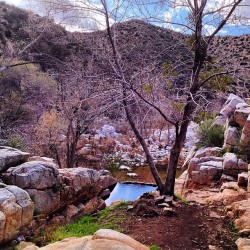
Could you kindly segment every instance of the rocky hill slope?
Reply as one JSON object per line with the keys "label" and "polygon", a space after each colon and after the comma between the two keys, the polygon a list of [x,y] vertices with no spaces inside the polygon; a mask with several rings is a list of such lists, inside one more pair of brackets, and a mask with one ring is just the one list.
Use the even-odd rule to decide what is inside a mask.
{"label": "rocky hill slope", "polygon": [[[177,70],[179,77],[178,84],[185,84],[185,75],[190,66],[189,59],[193,56],[188,45],[189,37],[179,33],[137,20],[133,20],[122,23],[118,23],[113,26],[112,30],[115,34],[119,52],[126,73],[130,74],[145,70],[148,66],[150,74],[162,73],[164,65],[164,63],[175,63],[179,61],[180,65]],[[105,40],[107,35],[105,31],[101,31],[90,33],[72,33],[68,32],[62,27],[56,25],[52,25],[46,31],[44,37],[21,57],[25,60],[35,60],[41,61],[42,68],[45,70],[52,68],[58,71],[64,72],[62,65],[68,64],[75,69],[84,69],[88,75],[93,75],[102,72],[105,67],[109,66],[110,55],[111,51]],[[249,88],[250,54],[250,34],[237,37],[225,36],[219,36],[215,38],[210,49],[214,64],[219,68],[229,69],[231,70],[236,68],[239,70],[237,75],[239,79],[235,79],[234,86],[238,85]],[[0,14],[1,46],[3,51],[7,40],[12,42],[14,47],[22,47],[34,38],[41,28],[41,18],[27,12],[1,2],[0,7]],[[234,92],[238,90],[234,87]]]}

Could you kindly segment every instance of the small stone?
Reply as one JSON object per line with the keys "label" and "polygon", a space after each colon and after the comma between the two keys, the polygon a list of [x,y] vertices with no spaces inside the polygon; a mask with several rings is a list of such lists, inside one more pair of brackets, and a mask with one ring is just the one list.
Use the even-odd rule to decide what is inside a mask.
{"label": "small stone", "polygon": [[163,196],[159,196],[155,198],[155,205],[157,205],[164,202],[165,196],[161,195]]}
{"label": "small stone", "polygon": [[169,207],[169,204],[167,203],[161,203],[157,205],[160,209],[161,208]]}
{"label": "small stone", "polygon": [[127,173],[127,176],[131,178],[137,178],[138,176],[138,174],[134,173]]}
{"label": "small stone", "polygon": [[172,205],[175,207],[181,207],[182,206],[182,202],[177,201],[173,201]]}
{"label": "small stone", "polygon": [[208,247],[209,250],[217,250],[218,248],[216,246],[210,245]]}
{"label": "small stone", "polygon": [[221,218],[220,215],[219,216],[216,212],[212,211],[213,212],[210,212],[209,216],[212,218],[220,219]]}
{"label": "small stone", "polygon": [[164,200],[167,204],[172,205],[173,201],[173,196],[166,196]]}
{"label": "small stone", "polygon": [[163,210],[163,215],[167,216],[172,214],[173,213],[173,209],[168,207],[164,207]]}
{"label": "small stone", "polygon": [[127,210],[128,212],[132,211],[134,207],[132,206],[134,205],[129,205],[128,207],[127,205]]}
{"label": "small stone", "polygon": [[232,211],[228,211],[227,214],[228,217],[233,218],[234,216],[234,215]]}

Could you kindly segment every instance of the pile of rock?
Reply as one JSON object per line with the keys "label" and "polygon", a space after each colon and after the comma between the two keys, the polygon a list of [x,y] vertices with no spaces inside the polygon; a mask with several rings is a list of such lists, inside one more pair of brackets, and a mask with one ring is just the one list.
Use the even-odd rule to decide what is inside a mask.
{"label": "pile of rock", "polygon": [[174,201],[172,196],[162,195],[160,195],[158,191],[151,191],[151,192],[143,194],[140,198],[133,202],[133,204],[128,206],[127,211],[131,211],[137,215],[139,216],[146,217],[153,217],[157,216],[162,215],[168,216],[173,214],[174,212],[174,207],[179,205],[182,204],[177,201]]}

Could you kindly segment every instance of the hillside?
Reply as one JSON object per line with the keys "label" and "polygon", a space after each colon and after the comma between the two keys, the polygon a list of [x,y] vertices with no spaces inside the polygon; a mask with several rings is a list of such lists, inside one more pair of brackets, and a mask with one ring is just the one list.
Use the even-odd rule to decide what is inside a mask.
{"label": "hillside", "polygon": [[[189,60],[192,56],[190,49],[187,45],[189,38],[179,33],[137,20],[132,20],[122,23],[118,23],[113,26],[112,29],[116,36],[116,42],[118,46],[120,57],[124,64],[126,73],[131,74],[149,67],[152,74],[161,73],[162,69],[164,63],[175,63],[179,61],[181,63],[177,70],[180,77],[178,81],[181,85],[185,84],[185,75],[190,67]],[[95,74],[102,72],[104,65],[108,65],[110,49],[106,41],[106,31],[101,31],[90,33],[72,33],[68,32],[63,28],[57,25],[52,25],[46,30],[45,35],[38,43],[33,46],[29,52],[22,56],[23,60],[32,59],[43,61],[42,66],[43,70],[54,68],[60,71],[61,66],[58,62],[70,63],[75,68],[82,68],[87,70],[88,74]],[[210,49],[214,62],[218,68],[234,69],[235,68],[239,69],[240,73],[238,73],[240,80],[236,80],[237,85],[249,87],[250,49],[250,34],[237,37],[225,36],[219,36],[215,38]],[[2,50],[8,38],[14,45],[23,47],[26,43],[34,39],[41,28],[41,18],[32,14],[1,2],[0,6],[1,24],[0,28],[1,32]],[[90,64],[94,62],[94,67],[89,71]]]}
{"label": "hillside", "polygon": [[[104,119],[124,119],[124,114],[117,98],[119,92],[117,87],[117,83],[112,66],[111,48],[107,40],[107,31],[100,31],[89,33],[71,33],[49,20],[1,2],[0,7],[0,28],[1,32],[0,43],[2,64],[6,63],[11,56],[15,55],[27,45],[42,34],[41,38],[27,50],[15,59],[15,63],[24,62],[36,62],[34,64],[13,68],[2,75],[0,82],[2,99],[0,109],[2,125],[1,131],[2,137],[6,137],[5,130],[16,126],[18,131],[20,125],[29,125],[37,122],[43,113],[57,106],[59,85],[64,85],[65,96],[72,98],[75,87],[82,96],[80,98],[86,98],[94,93],[105,93],[94,102],[96,109],[104,104],[113,108],[105,112]],[[151,88],[150,84],[154,84],[156,100],[164,100],[166,96],[173,100],[177,93],[181,97],[185,92],[183,87],[187,86],[189,78],[188,74],[192,66],[191,60],[193,55],[189,45],[191,38],[180,33],[137,20],[114,24],[112,28],[123,72],[127,79],[132,85],[136,82],[147,88]],[[205,95],[211,101],[210,110],[218,110],[229,92],[237,94],[242,97],[248,97],[250,85],[249,73],[250,65],[250,34],[238,37],[222,36],[216,37],[210,49],[211,54],[209,63],[218,70],[238,70],[230,80],[230,84],[220,91],[209,88]],[[133,104],[134,115],[138,113],[140,109],[137,104]],[[169,85],[171,90],[161,91],[162,87]],[[10,109],[5,107],[15,107],[14,111]],[[147,111],[147,106],[142,108]]]}

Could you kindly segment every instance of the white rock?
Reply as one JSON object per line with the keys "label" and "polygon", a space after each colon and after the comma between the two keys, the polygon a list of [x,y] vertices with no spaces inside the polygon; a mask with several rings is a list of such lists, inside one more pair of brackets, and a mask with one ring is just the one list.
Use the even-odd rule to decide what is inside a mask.
{"label": "white rock", "polygon": [[240,140],[241,145],[245,146],[249,146],[250,144],[250,114],[247,119],[243,128]]}
{"label": "white rock", "polygon": [[223,158],[224,158],[223,165],[223,173],[224,173],[228,175],[236,176],[237,178],[238,172],[238,160],[237,156],[233,153],[226,153]]}
{"label": "white rock", "polygon": [[246,122],[248,117],[250,114],[250,107],[243,107],[245,108],[237,109],[234,113],[234,120],[239,124],[241,128],[243,128]]}
{"label": "white rock", "polygon": [[10,241],[14,239],[18,236],[20,229],[29,224],[33,220],[34,205],[29,196],[27,192],[15,186],[10,186],[2,184],[0,188],[0,244]]}
{"label": "white rock", "polygon": [[234,127],[229,126],[225,131],[224,136],[224,143],[223,148],[230,148],[238,145],[240,137],[240,135],[238,129]]}
{"label": "white rock", "polygon": [[233,94],[230,94],[227,100],[224,105],[224,106],[220,112],[220,114],[227,118],[231,116],[234,112],[236,108],[236,105],[239,103],[245,103],[245,101],[241,98]]}
{"label": "white rock", "polygon": [[131,171],[133,170],[129,167],[124,165],[121,165],[119,168],[119,170],[126,171]]}
{"label": "white rock", "polygon": [[9,147],[0,146],[0,172],[6,171],[7,169],[11,167],[16,166],[24,162],[28,161],[28,159],[30,155],[29,153],[20,151],[20,150]]}
{"label": "white rock", "polygon": [[137,178],[138,176],[138,174],[134,173],[127,173],[127,176],[133,178]]}

